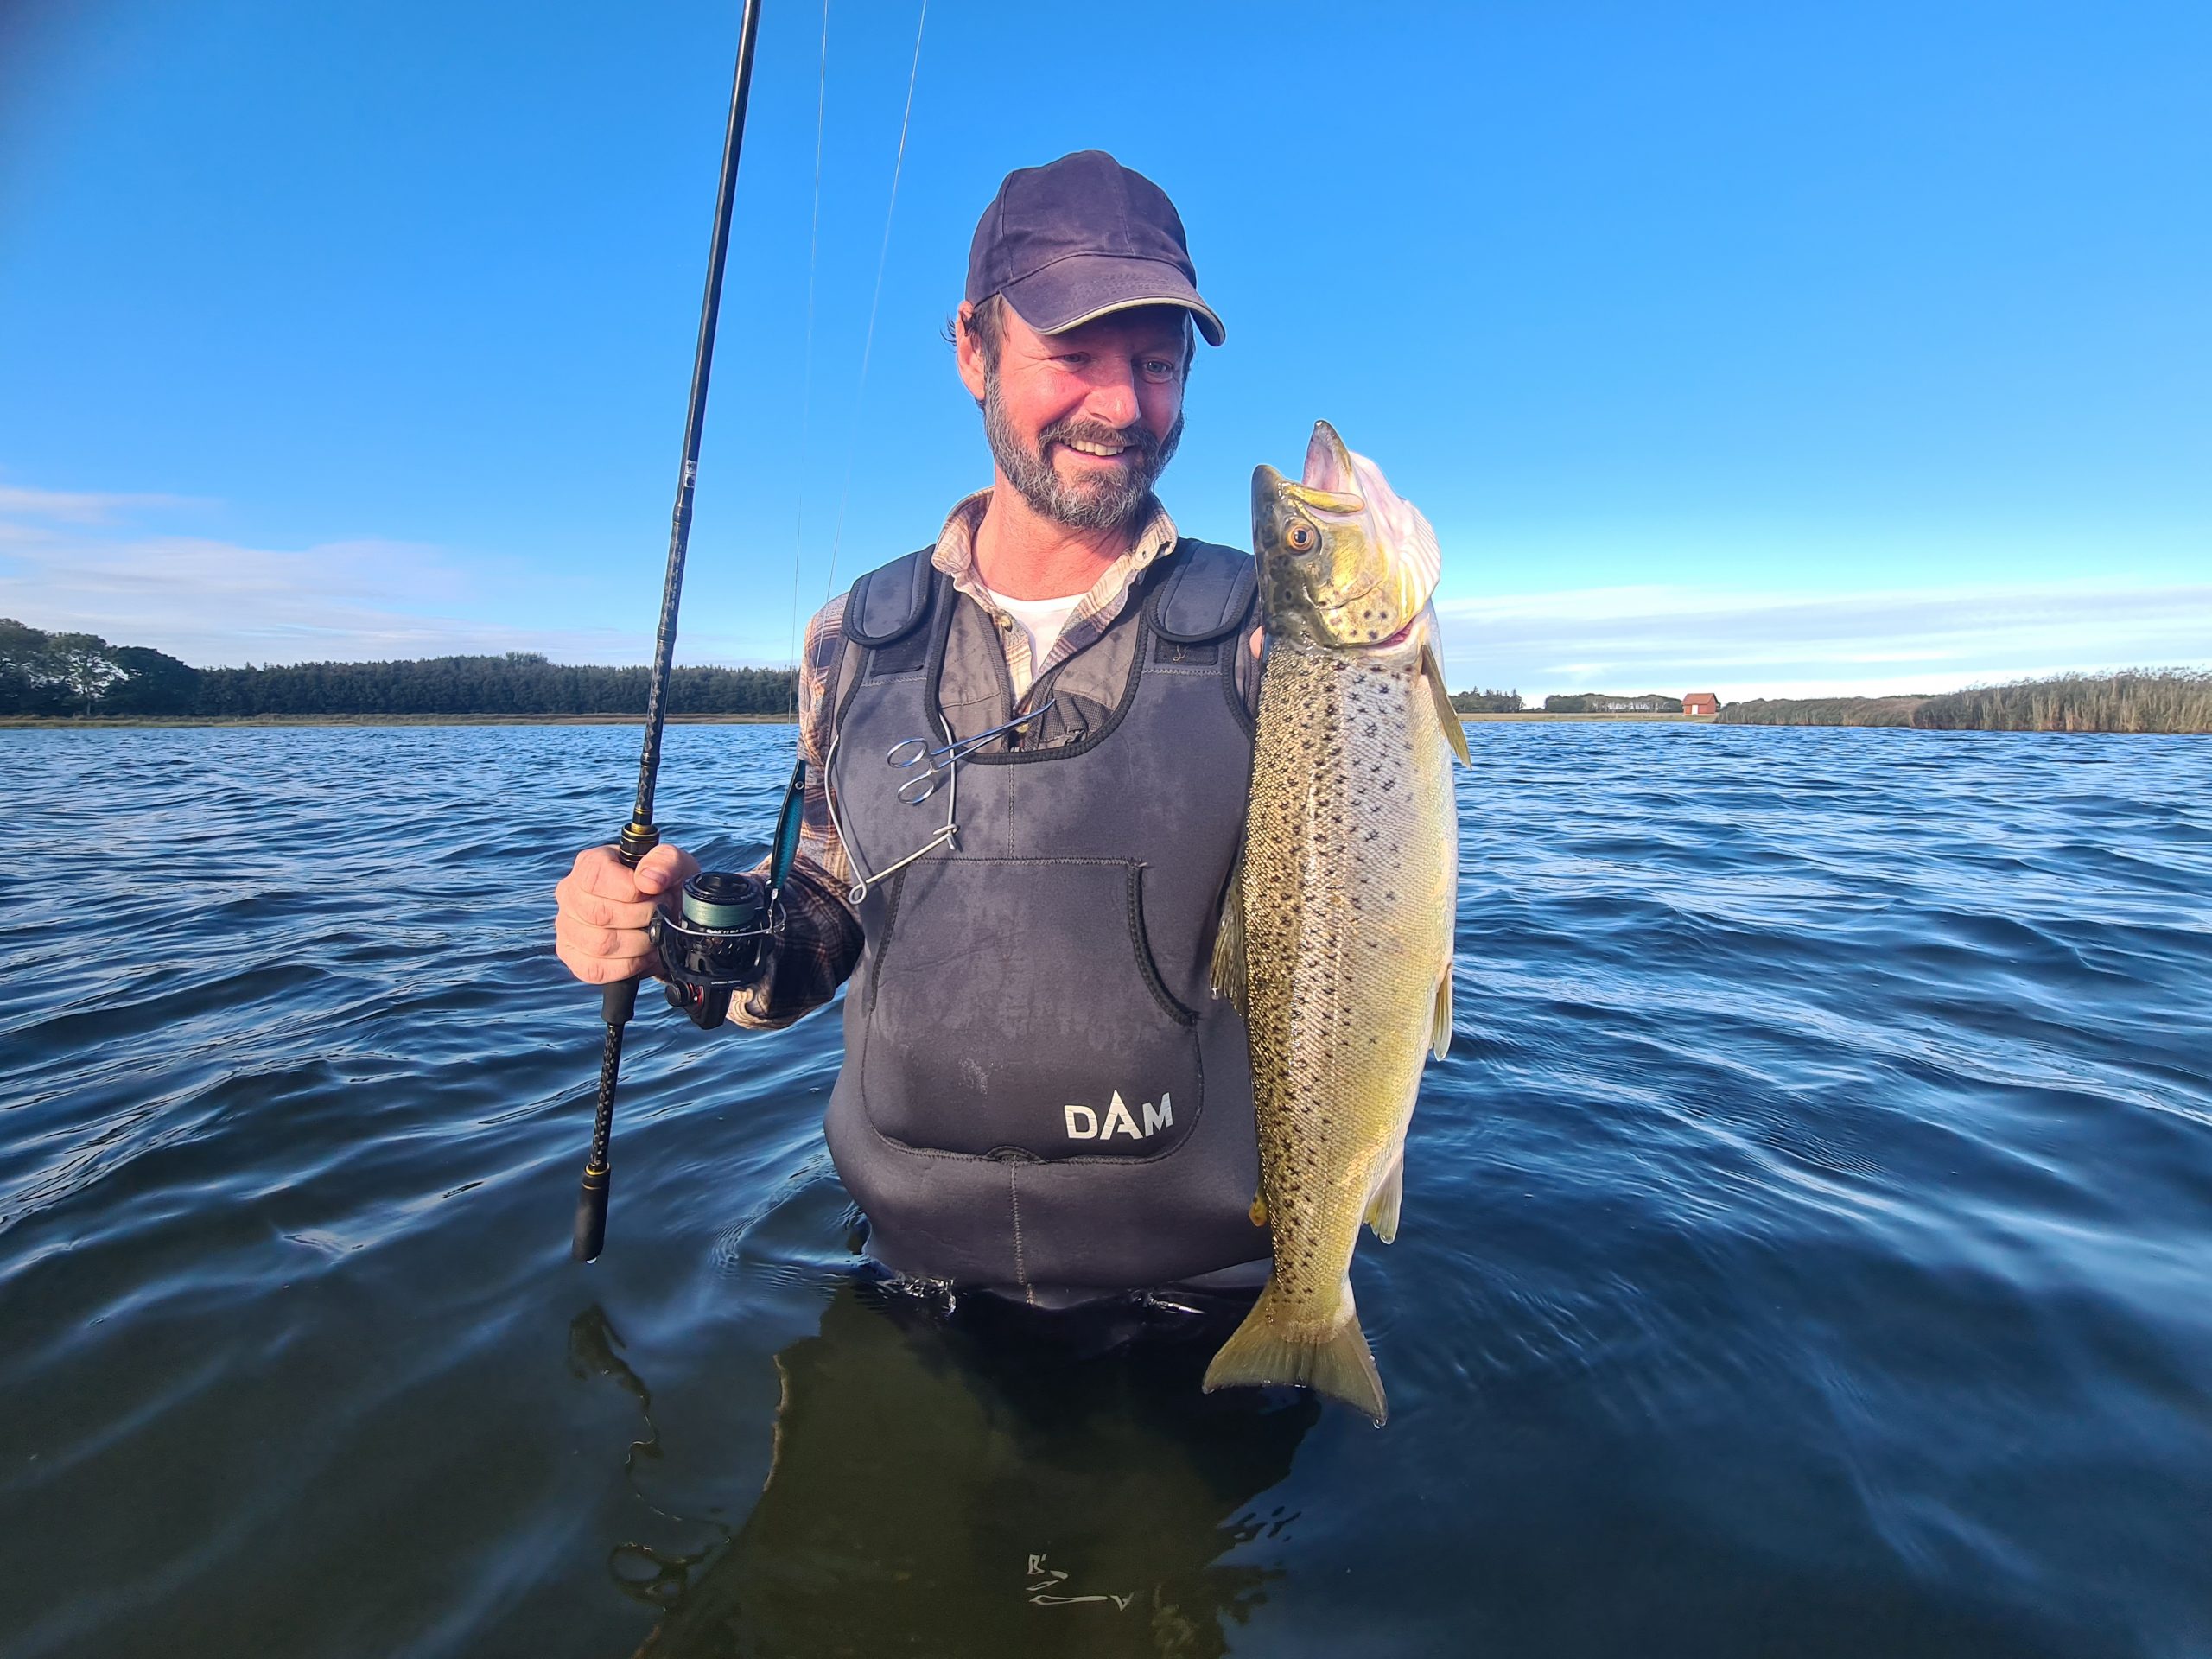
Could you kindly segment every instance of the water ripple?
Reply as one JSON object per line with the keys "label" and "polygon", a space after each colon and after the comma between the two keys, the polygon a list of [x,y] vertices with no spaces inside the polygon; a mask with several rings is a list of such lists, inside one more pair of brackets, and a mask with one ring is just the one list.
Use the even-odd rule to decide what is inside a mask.
{"label": "water ripple", "polygon": [[[2212,749],[2200,740],[1581,726],[1480,726],[1462,779],[1457,1031],[1414,1123],[1402,1238],[1354,1269],[1395,1411],[1382,1435],[1305,1402],[1197,1392],[1206,1344],[1059,1358],[884,1299],[857,1275],[853,1212],[822,1151],[818,1120],[842,1047],[834,1014],[769,1038],[704,1036],[654,1007],[629,1041],[608,1255],[586,1271],[564,1249],[597,1055],[594,1005],[550,957],[549,888],[576,843],[620,822],[636,736],[618,728],[0,733],[0,767],[41,837],[39,872],[0,874],[0,1650],[327,1653],[930,1652],[2196,1655],[2212,1650],[2212,1578],[2201,1570],[2212,1445]],[[787,728],[671,730],[662,808],[672,839],[734,861],[760,847],[788,761]],[[1128,1607],[1033,1605],[1020,1567],[1033,1556]]]}

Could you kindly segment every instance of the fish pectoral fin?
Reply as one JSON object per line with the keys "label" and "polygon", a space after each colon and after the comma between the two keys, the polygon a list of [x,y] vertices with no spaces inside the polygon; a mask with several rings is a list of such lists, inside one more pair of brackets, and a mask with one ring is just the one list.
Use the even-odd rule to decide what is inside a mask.
{"label": "fish pectoral fin", "polygon": [[1243,855],[1241,849],[1229,878],[1211,969],[1211,984],[1213,994],[1230,1000],[1240,1016],[1249,1016],[1249,982],[1242,882]]}
{"label": "fish pectoral fin", "polygon": [[1438,984],[1433,1004],[1431,1052],[1433,1058],[1441,1060],[1447,1053],[1452,1033],[1452,974],[1448,962]]}
{"label": "fish pectoral fin", "polygon": [[1268,1214],[1264,1194],[1256,1194],[1252,1201],[1248,1212],[1252,1224],[1255,1227],[1263,1227],[1268,1224]]}
{"label": "fish pectoral fin", "polygon": [[1370,1201],[1363,1219],[1377,1238],[1385,1244],[1394,1243],[1399,1224],[1402,1201],[1403,1149],[1401,1142],[1388,1173]]}
{"label": "fish pectoral fin", "polygon": [[1373,1356],[1357,1319],[1348,1276],[1341,1288],[1340,1320],[1320,1330],[1293,1320],[1293,1306],[1271,1276],[1249,1314],[1212,1359],[1202,1382],[1205,1392],[1233,1386],[1295,1385],[1309,1388],[1338,1399],[1368,1414],[1379,1427],[1387,1421],[1387,1403]]}
{"label": "fish pectoral fin", "polygon": [[1471,757],[1462,719],[1452,707],[1443,671],[1433,642],[1424,640],[1421,654],[1421,671],[1432,690],[1439,715],[1447,740],[1460,763],[1471,766]]}

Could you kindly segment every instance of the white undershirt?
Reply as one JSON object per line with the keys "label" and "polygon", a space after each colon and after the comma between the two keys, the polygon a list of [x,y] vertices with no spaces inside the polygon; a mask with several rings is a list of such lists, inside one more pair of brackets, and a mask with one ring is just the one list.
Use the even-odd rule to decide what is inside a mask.
{"label": "white undershirt", "polygon": [[1058,638],[1070,615],[1085,595],[1082,594],[1039,600],[1014,599],[987,588],[983,588],[994,605],[1023,627],[1030,640],[1032,674],[1035,673]]}

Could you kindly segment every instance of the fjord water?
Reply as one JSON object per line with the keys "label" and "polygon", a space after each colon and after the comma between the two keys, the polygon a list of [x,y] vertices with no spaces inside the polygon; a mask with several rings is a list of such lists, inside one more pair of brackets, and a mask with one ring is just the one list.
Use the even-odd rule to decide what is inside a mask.
{"label": "fjord water", "polygon": [[[0,935],[0,1653],[349,1655],[2198,1655],[2212,1640],[2212,740],[1501,723],[1471,728],[1476,766],[1462,775],[1456,1039],[1414,1119],[1400,1242],[1363,1246],[1354,1279],[1394,1409],[1388,1428],[1293,1395],[1198,1393],[1211,1334],[1096,1352],[966,1298],[951,1313],[868,1281],[818,1130],[841,1046],[834,1013],[770,1036],[700,1033],[648,997],[625,1061],[608,1250],[589,1268],[566,1255],[598,1052],[595,1002],[550,957],[549,889],[574,848],[620,823],[636,752],[625,728],[0,732],[0,770],[18,827]],[[683,728],[669,733],[662,822],[712,862],[758,854],[788,766],[789,728]]]}

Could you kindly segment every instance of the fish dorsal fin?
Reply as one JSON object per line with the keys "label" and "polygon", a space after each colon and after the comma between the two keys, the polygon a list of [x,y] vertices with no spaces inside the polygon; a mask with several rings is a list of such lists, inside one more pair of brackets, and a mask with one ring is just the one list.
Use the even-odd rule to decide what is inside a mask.
{"label": "fish dorsal fin", "polygon": [[1436,652],[1433,639],[1424,639],[1421,652],[1421,669],[1434,697],[1437,711],[1446,739],[1459,761],[1471,766],[1471,757],[1462,718],[1452,707],[1441,664]]}
{"label": "fish dorsal fin", "polygon": [[1415,604],[1426,605],[1434,594],[1440,577],[1441,552],[1433,527],[1416,506],[1396,493],[1375,462],[1363,455],[1351,454],[1355,480],[1354,489],[1408,574],[1408,586]]}
{"label": "fish dorsal fin", "polygon": [[1211,967],[1211,985],[1214,995],[1230,999],[1240,1016],[1249,1017],[1249,986],[1243,903],[1242,892],[1243,854],[1241,849],[1229,878]]}

